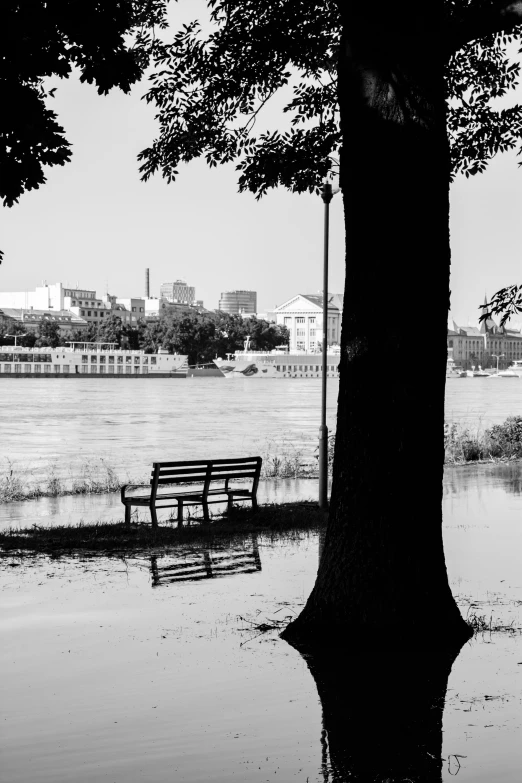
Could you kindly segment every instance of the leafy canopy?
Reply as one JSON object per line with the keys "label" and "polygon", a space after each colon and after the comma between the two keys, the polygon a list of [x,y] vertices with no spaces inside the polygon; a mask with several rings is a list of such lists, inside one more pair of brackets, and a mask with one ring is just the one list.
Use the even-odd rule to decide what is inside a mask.
{"label": "leafy canopy", "polygon": [[2,56],[0,60],[0,104],[3,108],[0,118],[0,193],[4,206],[12,206],[24,192],[37,188],[45,182],[44,166],[64,165],[71,157],[71,149],[56,115],[48,106],[56,88],[50,89],[48,79],[55,76],[66,79],[75,67],[79,69],[81,81],[96,85],[99,94],[105,94],[115,86],[128,93],[132,84],[139,80],[149,63],[154,44],[153,34],[154,28],[165,29],[165,0],[83,0],[81,4],[63,0],[5,0],[2,4]]}
{"label": "leafy canopy", "polygon": [[[337,54],[342,32],[338,4],[332,0],[279,0],[273,4],[260,0],[207,0],[210,32],[204,32],[202,23],[197,19],[179,29],[171,41],[158,44],[153,54],[154,70],[146,100],[156,106],[160,130],[158,138],[139,155],[143,180],[160,171],[169,182],[175,180],[180,164],[203,156],[210,166],[235,161],[239,176],[239,189],[252,191],[258,198],[279,184],[295,192],[318,192],[325,175],[335,166],[341,142],[337,87]],[[494,0],[446,0],[446,19],[457,48],[440,46],[446,69],[448,116],[447,126],[451,149],[452,176],[462,172],[467,176],[482,172],[495,153],[519,146],[522,128],[522,107],[496,108],[491,101],[516,87],[520,73],[519,63],[512,61],[514,46],[520,43],[520,30],[499,33],[497,23],[491,23],[491,32],[469,42],[465,34],[459,43],[460,29],[470,14],[495,6]],[[281,89],[288,98],[284,110],[288,127],[255,132],[266,103]]]}

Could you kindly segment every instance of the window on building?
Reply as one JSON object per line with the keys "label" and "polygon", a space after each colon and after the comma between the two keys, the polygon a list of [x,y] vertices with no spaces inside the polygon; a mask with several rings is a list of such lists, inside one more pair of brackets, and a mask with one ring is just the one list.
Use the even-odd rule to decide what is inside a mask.
{"label": "window on building", "polygon": [[32,366],[31,364],[28,364],[24,365],[24,372],[26,373],[30,373],[32,368]]}
{"label": "window on building", "polygon": [[11,371],[11,364],[4,364],[4,372],[6,373],[10,373]]}
{"label": "window on building", "polygon": [[81,310],[81,315],[83,316],[85,315],[85,311],[83,310]]}
{"label": "window on building", "polygon": [[296,319],[296,323],[299,324],[304,324],[305,322],[305,318],[303,317],[297,317]]}
{"label": "window on building", "polygon": [[132,362],[132,356],[127,356],[125,357],[126,361],[126,364],[131,364]]}
{"label": "window on building", "polygon": [[64,365],[63,368],[63,373],[65,374],[69,374],[70,368],[68,365]]}
{"label": "window on building", "polygon": [[118,374],[123,374],[123,366],[118,366],[117,368]]}
{"label": "window on building", "polygon": [[143,313],[144,312],[144,308],[142,307],[140,307],[139,309],[140,310],[138,311]]}
{"label": "window on building", "polygon": [[157,357],[153,356],[151,356],[151,363],[152,365],[156,365],[157,363]]}
{"label": "window on building", "polygon": [[297,349],[300,350],[304,350],[305,348],[305,342],[303,341],[298,341],[297,344]]}
{"label": "window on building", "polygon": [[105,364],[106,362],[106,357],[102,355],[101,357],[100,355],[100,364]]}
{"label": "window on building", "polygon": [[87,373],[88,371],[88,366],[82,366],[82,373]]}
{"label": "window on building", "polygon": [[93,365],[91,365],[91,374],[96,374],[98,369],[97,366]]}
{"label": "window on building", "polygon": [[286,326],[290,326],[292,323],[292,318],[290,317],[284,317],[284,325]]}
{"label": "window on building", "polygon": [[142,374],[148,374],[148,368],[147,366],[143,366],[142,369]]}
{"label": "window on building", "polygon": [[82,363],[87,363],[88,361],[88,356],[86,355],[82,355]]}
{"label": "window on building", "polygon": [[123,356],[118,356],[117,358],[118,364],[122,364],[123,362]]}
{"label": "window on building", "polygon": [[139,365],[140,363],[140,356],[135,356],[134,359],[134,363],[135,365]]}
{"label": "window on building", "polygon": [[91,315],[91,313],[90,309],[87,313],[87,314],[90,318]]}
{"label": "window on building", "polygon": [[306,332],[305,329],[297,329],[297,337],[304,337],[306,336]]}
{"label": "window on building", "polygon": [[132,367],[130,366],[126,366],[125,371],[126,369],[126,374],[131,374],[132,372]]}
{"label": "window on building", "polygon": [[113,365],[109,365],[108,370],[109,374],[114,374],[114,367]]}
{"label": "window on building", "polygon": [[134,369],[134,374],[139,374],[140,370],[139,366],[132,368]]}
{"label": "window on building", "polygon": [[132,312],[136,312],[136,307],[132,307]]}
{"label": "window on building", "polygon": [[310,317],[309,320],[309,324],[311,325],[315,325],[316,322],[316,318],[314,317]]}
{"label": "window on building", "polygon": [[51,366],[49,364],[45,364],[44,367],[44,371],[45,373],[49,373],[51,370]]}
{"label": "window on building", "polygon": [[114,361],[115,357],[113,356],[109,356],[108,359],[108,363],[110,364],[114,364]]}
{"label": "window on building", "polygon": [[104,311],[100,311],[99,315],[100,317],[104,317]]}
{"label": "window on building", "polygon": [[142,360],[144,365],[147,365],[148,363],[148,356],[143,356],[143,359]]}
{"label": "window on building", "polygon": [[91,363],[96,363],[97,361],[97,356],[95,355],[91,355]]}
{"label": "window on building", "polygon": [[34,367],[34,371],[38,373],[41,373],[41,364],[36,364]]}
{"label": "window on building", "polygon": [[316,330],[311,328],[309,334],[310,338],[315,338],[316,334]]}
{"label": "window on building", "polygon": [[[60,370],[60,365],[54,365],[54,372],[55,374],[59,374]],[[85,371],[85,368],[81,368],[84,369]]]}
{"label": "window on building", "polygon": [[314,351],[316,347],[316,343],[314,342],[310,342],[310,350]]}

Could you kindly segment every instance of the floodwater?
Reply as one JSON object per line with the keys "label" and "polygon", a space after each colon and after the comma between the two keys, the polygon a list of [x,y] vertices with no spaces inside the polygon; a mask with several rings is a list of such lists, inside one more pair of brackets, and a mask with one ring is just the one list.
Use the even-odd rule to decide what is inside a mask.
{"label": "floodwater", "polygon": [[[0,530],[15,527],[28,527],[34,524],[44,526],[71,525],[80,523],[124,521],[124,509],[119,492],[107,494],[70,495],[55,497],[46,497],[20,502],[0,503]],[[271,479],[259,482],[257,497],[260,504],[281,503],[308,500],[318,500],[318,479]],[[150,515],[147,509],[133,509],[133,519],[150,522]],[[172,513],[172,509],[157,512],[159,521],[167,519]],[[222,505],[216,504],[211,510],[211,515],[214,511],[218,515],[226,510],[226,502]],[[201,516],[201,509],[195,509],[190,511],[196,517]]]}
{"label": "floodwater", "polygon": [[[153,782],[210,783],[285,781],[335,783],[352,780],[353,736],[336,718],[322,689],[324,715],[314,679],[303,657],[279,637],[277,628],[261,632],[256,625],[272,625],[299,612],[314,582],[318,557],[318,538],[315,533],[289,537],[250,537],[227,549],[210,549],[202,544],[173,551],[164,557],[132,559],[39,559],[26,563],[11,556],[0,563],[2,598],[0,665],[1,673],[2,778],[3,783],[44,783]],[[522,471],[519,463],[506,466],[475,466],[447,469],[444,482],[444,535],[450,581],[463,613],[481,616],[493,624],[521,629],[522,575],[520,570],[522,497]],[[451,668],[442,725],[442,780],[447,783],[457,774],[463,783],[517,782],[520,778],[522,706],[522,645],[520,631],[481,634],[466,645]],[[426,725],[426,753],[441,740],[441,730],[422,712],[417,727]],[[370,732],[368,761],[378,765],[379,736]],[[350,691],[350,676],[357,678],[360,670],[347,666],[338,688]],[[377,717],[387,706],[372,694],[369,702]],[[377,651],[379,668],[387,665],[386,656]],[[343,762],[332,771],[334,752]]]}
{"label": "floodwater", "polygon": [[[116,382],[90,378],[79,380],[35,379],[2,381],[0,401],[0,476],[13,470],[26,487],[58,478],[65,482],[103,475],[106,465],[115,470],[121,480],[147,480],[153,460],[262,455],[266,460],[272,455],[285,455],[312,462],[317,442],[320,412],[320,379],[257,380],[245,379],[194,378],[189,380],[151,379],[141,382]],[[447,380],[446,401],[447,418],[479,427],[522,413],[522,379],[458,379]],[[331,379],[328,383],[327,419],[329,428],[334,428],[339,380]],[[430,380],[419,378],[419,395]]]}

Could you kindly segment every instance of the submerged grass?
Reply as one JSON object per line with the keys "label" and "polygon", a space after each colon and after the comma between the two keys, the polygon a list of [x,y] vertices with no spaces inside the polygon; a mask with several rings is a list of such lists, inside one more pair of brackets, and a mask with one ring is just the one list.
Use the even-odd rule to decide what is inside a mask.
{"label": "submerged grass", "polygon": [[35,481],[31,469],[21,468],[6,458],[4,471],[0,476],[0,502],[10,502],[48,497],[55,497],[79,494],[103,494],[119,490],[123,484],[128,482],[129,478],[121,479],[114,468],[103,458],[86,460],[80,467],[78,476],[65,477],[59,474],[58,467],[56,463],[46,465],[40,479]]}
{"label": "submerged grass", "polygon": [[256,533],[273,533],[318,529],[326,524],[327,512],[321,510],[312,502],[261,505],[256,514],[249,508],[240,508],[213,520],[208,526],[198,522],[177,527],[167,522],[154,529],[149,524],[133,523],[129,530],[124,523],[100,523],[45,527],[35,525],[27,529],[9,529],[0,533],[0,556],[10,555],[27,556],[42,554],[57,556],[79,553],[106,554],[135,554],[153,551],[174,545],[203,540],[207,542]]}

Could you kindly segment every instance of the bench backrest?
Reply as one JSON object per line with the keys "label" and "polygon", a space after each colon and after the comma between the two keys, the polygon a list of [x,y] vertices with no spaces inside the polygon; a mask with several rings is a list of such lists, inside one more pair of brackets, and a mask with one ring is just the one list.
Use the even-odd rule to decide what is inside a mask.
{"label": "bench backrest", "polygon": [[203,494],[207,495],[211,482],[220,480],[225,483],[232,479],[248,478],[253,480],[252,492],[255,496],[259,479],[262,461],[261,457],[226,459],[181,461],[173,462],[154,462],[150,482],[152,489],[152,497],[156,495],[157,490],[161,485],[186,484],[196,483],[203,484]]}

